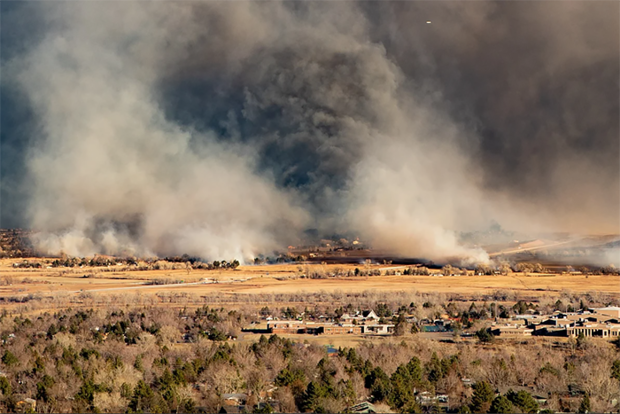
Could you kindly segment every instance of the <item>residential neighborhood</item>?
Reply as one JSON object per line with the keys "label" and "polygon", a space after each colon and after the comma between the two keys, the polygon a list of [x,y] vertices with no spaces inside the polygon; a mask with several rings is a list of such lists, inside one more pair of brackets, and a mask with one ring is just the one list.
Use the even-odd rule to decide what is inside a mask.
{"label": "residential neighborhood", "polygon": [[[551,314],[542,314],[530,309],[524,314],[513,315],[507,318],[494,317],[486,328],[496,337],[503,338],[513,338],[537,336],[568,337],[582,336],[616,339],[620,334],[620,307],[602,307],[569,312],[556,311]],[[352,314],[346,313],[338,318],[329,318],[322,316],[315,320],[305,320],[303,314],[296,319],[282,320],[272,317],[265,317],[267,328],[264,333],[275,334],[322,335],[379,335],[386,336],[395,334],[395,323],[385,323],[386,321],[393,322],[397,315],[387,318],[381,318],[372,310],[364,310]],[[404,315],[404,321],[417,327],[418,331],[424,333],[440,333],[451,332],[464,338],[472,337],[473,333],[459,328],[459,318],[452,318],[446,315],[436,319],[418,319],[412,315]]]}

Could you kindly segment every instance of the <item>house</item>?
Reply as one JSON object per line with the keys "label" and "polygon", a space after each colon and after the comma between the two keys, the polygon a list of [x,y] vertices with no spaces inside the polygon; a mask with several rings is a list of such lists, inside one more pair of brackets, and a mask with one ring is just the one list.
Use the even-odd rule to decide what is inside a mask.
{"label": "house", "polygon": [[227,406],[236,406],[245,405],[245,404],[247,400],[247,394],[239,393],[230,393],[226,394],[223,394],[222,397],[224,401],[224,405]]}
{"label": "house", "polygon": [[340,318],[341,321],[349,323],[366,324],[364,323],[370,322],[370,323],[378,321],[380,319],[377,315],[373,310],[366,310],[356,313],[355,315],[343,314]]}
{"label": "house", "polygon": [[406,321],[409,323],[418,323],[418,318],[416,316],[412,315],[406,315]]}
{"label": "house", "polygon": [[366,310],[362,312],[362,316],[367,320],[378,320],[380,319],[374,311],[375,310]]}
{"label": "house", "polygon": [[434,395],[427,391],[422,391],[424,392],[420,392],[416,395],[416,399],[419,404],[428,406],[429,405],[434,405],[445,410],[448,408],[449,396],[442,394],[436,394]]}
{"label": "house", "polygon": [[416,400],[421,404],[429,404],[433,403],[436,399],[431,393],[427,391],[422,391],[424,392],[419,392],[416,397]]}
{"label": "house", "polygon": [[273,398],[275,391],[279,388],[271,383],[265,390],[259,392],[258,395],[260,399],[267,399],[271,400]]}
{"label": "house", "polygon": [[537,403],[541,406],[546,404],[548,399],[548,397],[540,393],[532,393],[532,396]]}
{"label": "house", "polygon": [[346,412],[356,414],[373,414],[377,412],[373,404],[367,401],[360,403],[346,409]]}

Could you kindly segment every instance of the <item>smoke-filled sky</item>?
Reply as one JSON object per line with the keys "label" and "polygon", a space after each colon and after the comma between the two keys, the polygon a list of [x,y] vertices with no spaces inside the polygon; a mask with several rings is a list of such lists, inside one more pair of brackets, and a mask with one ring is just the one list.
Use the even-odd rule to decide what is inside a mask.
{"label": "smoke-filled sky", "polygon": [[32,227],[37,247],[47,253],[168,255],[185,253],[206,258],[245,258],[302,242],[308,230],[355,235],[375,247],[403,255],[433,259],[456,256],[484,261],[484,252],[459,246],[455,232],[486,228],[492,221],[512,230],[535,232],[558,231],[605,234],[620,232],[619,57],[619,2],[401,2],[274,2],[49,2],[1,2],[1,174],[1,227]]}

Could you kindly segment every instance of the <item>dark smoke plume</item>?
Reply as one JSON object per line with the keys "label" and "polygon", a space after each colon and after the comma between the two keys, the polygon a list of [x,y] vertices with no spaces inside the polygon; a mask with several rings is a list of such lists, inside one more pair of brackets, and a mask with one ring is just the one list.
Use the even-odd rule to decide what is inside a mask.
{"label": "dark smoke plume", "polygon": [[[375,247],[399,254],[434,259],[457,257],[472,261],[486,261],[486,253],[459,245],[455,232],[483,228],[496,220],[505,228],[536,232],[616,233],[620,231],[620,150],[618,138],[618,3],[609,2],[380,2],[154,2],[29,3],[25,6],[3,6],[3,108],[3,150],[2,223],[25,223],[37,231],[36,244],[44,252],[89,255],[94,253],[160,255],[189,253],[207,258],[230,257],[246,258],[303,240],[305,229],[317,229],[320,234],[357,234]],[[4,35],[24,31],[19,38]]]}

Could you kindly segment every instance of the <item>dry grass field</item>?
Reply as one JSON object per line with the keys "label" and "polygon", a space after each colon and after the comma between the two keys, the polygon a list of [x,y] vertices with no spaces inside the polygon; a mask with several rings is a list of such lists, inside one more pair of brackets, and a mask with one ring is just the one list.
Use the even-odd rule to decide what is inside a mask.
{"label": "dry grass field", "polygon": [[[217,294],[239,294],[337,292],[350,293],[370,291],[414,291],[422,293],[441,293],[468,296],[480,294],[491,294],[500,290],[512,291],[520,297],[533,298],[557,295],[561,292],[579,293],[598,292],[620,297],[620,277],[604,275],[532,274],[515,273],[507,275],[479,276],[405,276],[401,275],[352,277],[333,277],[322,279],[307,279],[299,276],[314,269],[329,274],[341,270],[352,270],[357,266],[348,264],[328,265],[304,265],[294,264],[241,266],[235,270],[151,270],[145,271],[129,270],[123,266],[107,268],[90,267],[29,269],[14,268],[13,264],[24,259],[5,259],[0,262],[0,297],[7,298],[35,294],[41,297],[62,295],[67,296],[78,295],[85,292],[100,295],[126,293],[138,293],[146,295],[164,292],[186,292],[194,295]],[[403,268],[401,266],[371,265],[359,265],[356,267],[386,270]],[[171,283],[153,285],[154,281],[158,283]]]}

